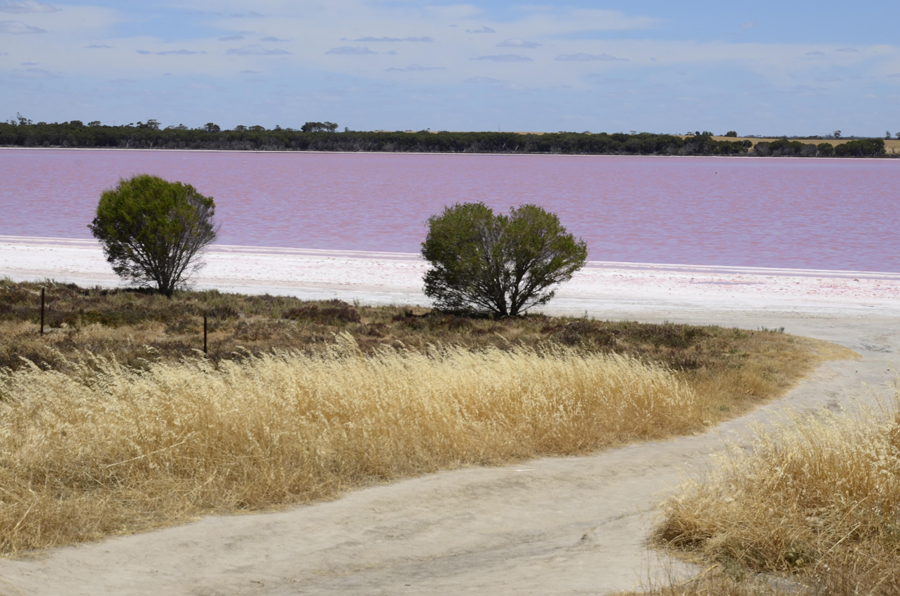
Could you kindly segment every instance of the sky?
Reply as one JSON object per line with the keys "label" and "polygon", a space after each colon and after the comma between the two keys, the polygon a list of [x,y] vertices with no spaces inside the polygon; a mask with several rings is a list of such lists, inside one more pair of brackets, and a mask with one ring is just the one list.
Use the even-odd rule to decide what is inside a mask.
{"label": "sky", "polygon": [[193,128],[211,121],[225,128],[256,125],[298,128],[306,121],[330,121],[353,130],[560,131],[684,133],[697,130],[746,135],[825,135],[840,129],[844,135],[877,136],[900,131],[900,3],[895,0],[842,1],[756,0],[752,2],[629,0],[528,4],[498,0],[413,2],[406,0],[180,0],[176,1],[48,0],[0,0],[0,121],[20,114],[36,122],[93,121],[116,125],[156,119],[164,126],[183,124]]}

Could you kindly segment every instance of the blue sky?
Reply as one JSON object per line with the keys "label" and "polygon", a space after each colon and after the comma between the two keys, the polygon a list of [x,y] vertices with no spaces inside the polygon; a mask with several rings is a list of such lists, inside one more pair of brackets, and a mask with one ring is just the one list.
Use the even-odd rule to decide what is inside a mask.
{"label": "blue sky", "polygon": [[35,121],[99,120],[111,124],[157,119],[164,125],[198,126],[212,121],[227,129],[239,124],[297,128],[308,120],[331,121],[356,130],[646,131],[676,133],[698,130],[764,135],[825,135],[838,128],[846,135],[880,135],[900,131],[900,4],[894,0],[862,2],[759,0],[752,2],[637,0],[526,4],[496,0],[470,2],[386,0],[187,0],[155,2],[0,0],[0,119],[12,118],[19,112]]}

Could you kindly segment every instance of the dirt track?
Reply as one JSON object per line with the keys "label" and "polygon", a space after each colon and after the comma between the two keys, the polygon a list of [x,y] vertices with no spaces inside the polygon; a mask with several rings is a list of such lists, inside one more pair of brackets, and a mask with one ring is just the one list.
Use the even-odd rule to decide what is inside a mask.
{"label": "dirt track", "polygon": [[[190,525],[71,548],[57,549],[32,560],[0,560],[0,594],[197,594],[454,594],[458,593],[601,594],[629,588],[666,568],[643,546],[657,501],[678,483],[682,473],[702,467],[709,453],[720,448],[722,437],[746,434],[748,421],[765,419],[784,406],[838,409],[855,394],[866,394],[863,383],[886,390],[900,346],[900,317],[894,309],[887,316],[757,312],[641,312],[640,319],[713,323],[750,328],[784,326],[789,333],[827,339],[854,349],[863,359],[827,363],[783,400],[700,436],[630,446],[579,458],[544,459],[501,468],[469,468],[352,492],[338,500],[271,514],[206,518]],[[604,318],[632,318],[628,312],[590,312]]]}

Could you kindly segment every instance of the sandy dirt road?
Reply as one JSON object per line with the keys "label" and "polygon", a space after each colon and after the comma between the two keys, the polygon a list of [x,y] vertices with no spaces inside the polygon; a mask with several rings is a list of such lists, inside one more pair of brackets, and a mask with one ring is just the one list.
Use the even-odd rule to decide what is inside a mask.
{"label": "sandy dirt road", "polygon": [[[205,518],[189,525],[48,552],[30,559],[0,561],[0,594],[55,595],[171,594],[175,595],[290,594],[604,594],[633,587],[670,567],[676,573],[687,572],[677,562],[661,563],[644,544],[661,498],[670,493],[684,475],[699,470],[727,437],[741,441],[753,421],[767,422],[785,408],[838,410],[875,390],[887,395],[900,352],[900,304],[888,294],[810,297],[752,293],[738,285],[730,297],[716,290],[703,294],[686,292],[658,280],[639,293],[633,288],[596,288],[561,296],[550,311],[606,318],[715,324],[748,328],[783,327],[789,333],[829,340],[857,351],[861,359],[828,362],[780,401],[700,435],[623,447],[586,457],[542,459],[499,468],[467,468],[350,492],[339,499],[268,514]],[[352,278],[341,295],[364,300],[373,289],[354,286]],[[377,299],[393,296],[400,303],[410,290],[380,288]],[[19,275],[0,250],[0,274]],[[892,280],[878,281],[893,292]]]}

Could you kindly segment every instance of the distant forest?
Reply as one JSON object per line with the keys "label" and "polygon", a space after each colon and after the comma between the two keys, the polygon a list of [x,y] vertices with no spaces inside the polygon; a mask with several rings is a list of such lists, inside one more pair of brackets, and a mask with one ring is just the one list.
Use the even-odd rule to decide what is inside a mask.
{"label": "distant forest", "polygon": [[850,140],[836,146],[826,143],[806,143],[786,138],[754,144],[748,140],[716,140],[708,130],[684,137],[664,134],[584,133],[559,132],[542,134],[491,132],[382,132],[338,131],[335,123],[308,122],[299,130],[284,128],[266,129],[261,126],[239,126],[232,130],[223,130],[213,123],[194,129],[183,126],[162,128],[155,120],[116,126],[103,125],[99,122],[34,123],[19,115],[18,120],[0,124],[0,146],[35,147],[157,149],[368,152],[546,154],[682,155],[730,155],[820,157],[885,157],[885,140],[875,138]]}

